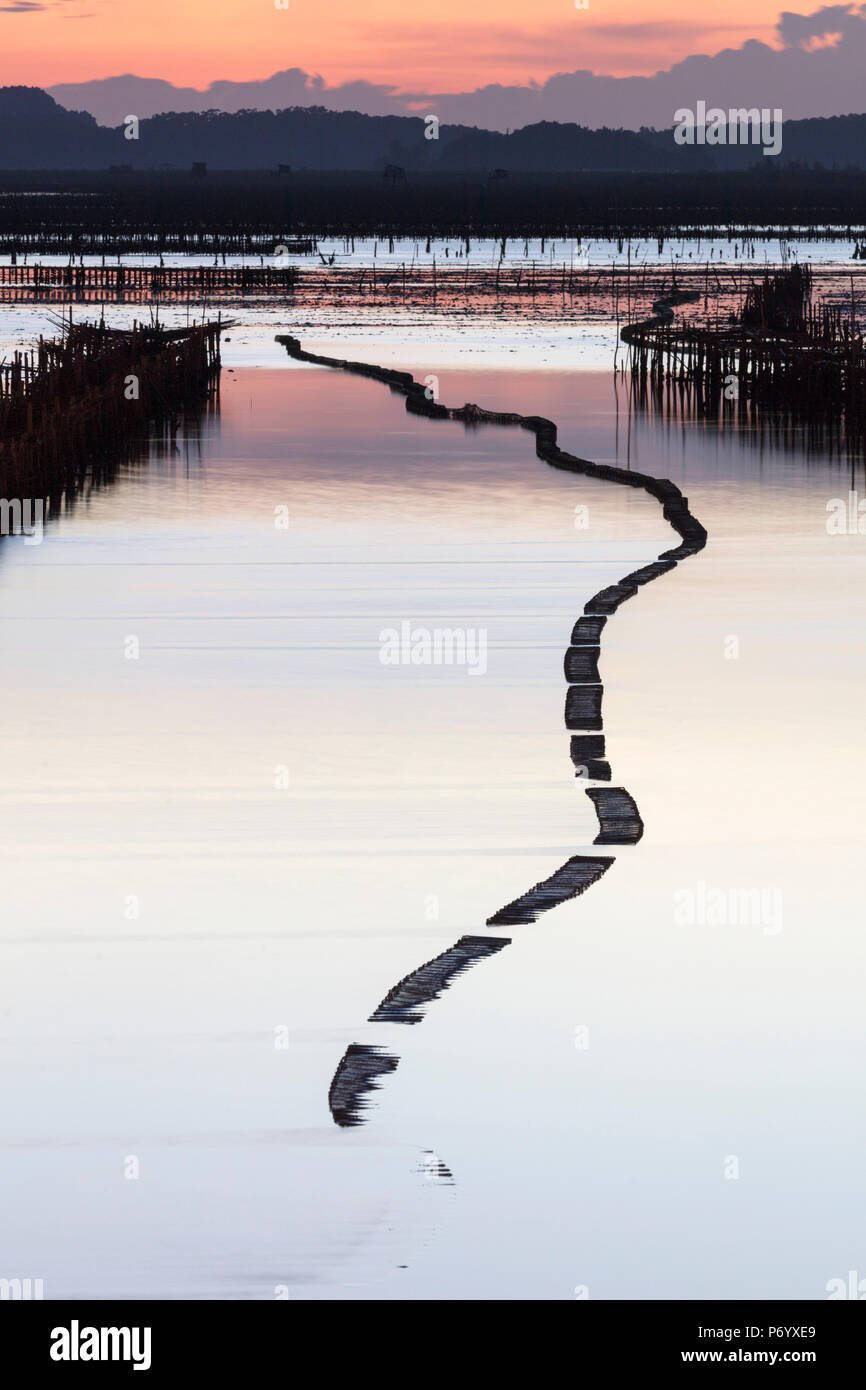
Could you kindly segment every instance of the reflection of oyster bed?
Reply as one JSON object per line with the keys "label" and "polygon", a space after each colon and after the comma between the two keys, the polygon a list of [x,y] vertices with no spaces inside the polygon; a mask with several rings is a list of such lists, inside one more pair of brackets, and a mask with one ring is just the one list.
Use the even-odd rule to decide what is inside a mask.
{"label": "reflection of oyster bed", "polygon": [[[424,387],[409,374],[309,353],[291,336],[277,338],[297,360],[343,369],[375,379],[405,395],[407,411],[432,418],[519,426],[535,433],[537,455],[553,466],[646,490],[662,504],[664,516],[681,537],[680,544],[591,597],[574,627],[564,661],[567,690],[565,713],[566,728],[581,731],[571,738],[570,754],[578,778],[609,782],[611,775],[601,731],[603,686],[598,669],[601,634],[609,616],[643,587],[704,547],[707,533],[690,511],[681,491],[669,480],[580,459],[557,448],[557,426],[542,417],[486,411],[473,404],[451,409],[428,399]],[[423,1018],[423,1009],[468,968],[510,944],[509,939],[495,936],[463,936],[453,946],[396,983],[367,1021],[414,1025]],[[552,874],[486,920],[489,927],[523,925],[534,922],[541,913],[579,895],[599,879],[614,861],[612,857],[575,855]],[[334,1121],[341,1126],[360,1124],[369,1091],[378,1088],[378,1078],[398,1065],[397,1057],[371,1045],[352,1044],[343,1056],[330,1086],[329,1103]],[[635,801],[623,787],[586,788],[596,810],[600,830],[593,843],[600,845],[634,844],[642,837],[643,824]],[[653,307],[659,315],[670,311],[659,301]]]}

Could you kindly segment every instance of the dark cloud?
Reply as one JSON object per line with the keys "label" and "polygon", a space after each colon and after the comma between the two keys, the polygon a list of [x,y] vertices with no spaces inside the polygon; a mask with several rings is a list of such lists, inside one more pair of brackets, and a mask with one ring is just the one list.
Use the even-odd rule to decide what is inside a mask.
{"label": "dark cloud", "polygon": [[[0,5],[0,13],[25,13],[45,11],[52,8],[57,4],[74,3],[80,3],[80,0],[50,0],[46,3],[41,3],[41,0],[15,0],[11,5]],[[85,15],[67,17],[91,17]]]}
{"label": "dark cloud", "polygon": [[822,37],[831,33],[843,33],[848,29],[856,29],[857,24],[862,24],[863,6],[841,5],[825,6],[813,14],[805,16],[790,12],[782,12],[778,26],[778,33],[783,42],[789,46],[796,46],[813,37]]}
{"label": "dark cloud", "polygon": [[[56,86],[47,90],[65,107],[90,111],[101,123],[116,125],[131,111],[143,117],[162,111],[199,111],[217,107],[227,111],[319,105],[334,110],[353,110],[376,115],[433,111],[444,121],[503,130],[541,121],[573,122],[592,127],[670,127],[676,109],[703,100],[710,106],[782,107],[785,119],[855,113],[866,111],[866,3],[824,6],[810,14],[782,13],[776,31],[776,48],[754,39],[712,55],[695,54],[649,77],[611,77],[584,70],[557,73],[541,83],[493,84],[463,93],[409,92],[361,80],[329,87],[321,77],[295,68],[256,82],[215,81],[205,92],[130,75],[94,82]],[[595,26],[594,32],[612,40],[652,43],[706,29],[683,22],[653,21],[639,24]],[[533,59],[573,48],[574,28],[566,26],[553,33],[533,35]],[[506,43],[517,31],[501,29],[488,35],[488,42]],[[840,42],[820,42],[841,34]]]}

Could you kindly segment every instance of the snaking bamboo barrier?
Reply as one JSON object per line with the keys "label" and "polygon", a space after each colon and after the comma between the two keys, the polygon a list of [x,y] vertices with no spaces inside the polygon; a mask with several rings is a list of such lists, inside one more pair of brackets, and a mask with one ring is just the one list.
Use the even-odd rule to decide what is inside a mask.
{"label": "snaking bamboo barrier", "polygon": [[392,988],[370,1016],[368,1021],[413,1024],[422,1021],[425,1008],[477,961],[495,954],[511,943],[509,938],[496,938],[464,934],[452,947],[407,975]]}
{"label": "snaking bamboo barrier", "polygon": [[225,323],[218,320],[175,331],[138,324],[128,331],[110,329],[101,324],[70,325],[58,340],[41,340],[31,352],[16,352],[11,362],[0,363],[0,487],[6,497],[43,497],[49,514],[65,493],[77,490],[85,479],[117,467],[157,425],[172,433],[178,430],[183,407],[212,399],[218,390],[220,333]]}
{"label": "snaking bamboo barrier", "polygon": [[379,1089],[380,1078],[396,1070],[400,1059],[386,1052],[382,1047],[365,1044],[351,1044],[345,1053],[330,1084],[328,1100],[331,1114],[335,1124],[345,1128],[360,1126],[364,1121],[363,1111],[369,1106],[369,1093]]}
{"label": "snaking bamboo barrier", "polygon": [[[595,777],[608,782],[612,774],[606,758],[601,710],[603,689],[597,666],[602,633],[610,617],[643,586],[674,570],[679,563],[701,552],[708,535],[673,481],[610,465],[599,465],[558,448],[556,424],[543,417],[485,410],[474,403],[450,408],[431,399],[423,385],[407,372],[308,352],[293,335],[276,336],[294,360],[341,370],[376,380],[405,397],[406,411],[426,418],[514,426],[530,431],[535,437],[536,455],[555,468],[644,490],[661,505],[663,514],[681,542],[590,598],[573,628],[564,666],[567,689],[565,719],[567,729],[582,731],[570,739],[570,755],[578,778]],[[510,943],[499,938],[463,937],[451,948],[398,981],[367,1021],[408,1024],[420,1022],[424,1008],[468,966]],[[547,877],[487,918],[487,927],[530,925],[543,913],[584,893],[605,874],[615,860],[608,855],[574,855]],[[399,1065],[397,1056],[367,1044],[351,1044],[339,1062],[329,1092],[331,1115],[339,1126],[362,1124],[371,1090],[379,1087],[379,1078]],[[639,841],[645,828],[634,798],[622,787],[585,789],[594,804],[600,828],[594,845],[633,845]]]}

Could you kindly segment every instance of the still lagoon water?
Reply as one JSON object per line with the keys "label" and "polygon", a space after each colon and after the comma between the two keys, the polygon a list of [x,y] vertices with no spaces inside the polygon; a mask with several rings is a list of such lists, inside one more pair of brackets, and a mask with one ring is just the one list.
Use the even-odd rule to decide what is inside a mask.
{"label": "still lagoon water", "polygon": [[[47,527],[41,546],[8,537],[0,547],[4,709],[2,758],[4,1140],[0,1143],[2,1276],[43,1278],[47,1297],[318,1299],[826,1297],[826,1283],[866,1264],[866,1220],[859,1197],[866,1126],[858,1095],[865,1060],[860,831],[866,809],[859,750],[866,679],[864,537],[828,532],[828,503],[864,486],[843,464],[690,423],[674,425],[635,414],[610,372],[474,366],[437,363],[440,399],[553,417],[564,449],[673,479],[710,535],[706,549],[643,590],[608,622],[601,651],[607,745],[614,781],[636,796],[646,832],[585,895],[508,934],[513,944],[457,980],[416,1027],[364,1022],[394,983],[593,842],[597,821],[569,758],[562,657],[587,597],[677,541],[647,494],[549,470],[524,432],[417,419],[382,385],[274,358],[224,371],[220,412],[168,457],[152,455]],[[356,1129],[337,1129],[328,1110],[328,1084],[351,1042],[382,1044],[401,1058]],[[382,663],[383,632],[407,624],[484,632],[485,670]],[[414,349],[365,337],[324,349],[428,373]],[[755,921],[700,907],[759,892]]]}

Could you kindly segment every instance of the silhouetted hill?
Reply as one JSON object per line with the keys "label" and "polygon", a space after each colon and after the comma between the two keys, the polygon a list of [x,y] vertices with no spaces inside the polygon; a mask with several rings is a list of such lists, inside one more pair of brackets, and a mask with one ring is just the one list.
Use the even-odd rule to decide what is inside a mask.
{"label": "silhouetted hill", "polygon": [[31,87],[14,86],[0,88],[0,166],[7,169],[30,168],[50,168],[64,169],[105,167],[110,161],[109,151],[112,133],[99,126],[91,114],[68,111],[61,107],[43,90]]}
{"label": "silhouetted hill", "polygon": [[[468,171],[501,168],[517,171],[543,170],[547,172],[660,171],[665,169],[689,167],[693,161],[688,152],[674,145],[670,132],[665,132],[657,145],[641,133],[607,129],[593,130],[575,125],[542,122],[508,134],[472,129],[459,129],[449,138],[443,129],[443,142],[439,165],[443,169]],[[406,150],[407,164],[411,152]]]}
{"label": "silhouetted hill", "polygon": [[767,159],[758,145],[719,146],[677,145],[671,131],[594,129],[544,121],[506,134],[459,125],[439,127],[438,139],[428,139],[424,117],[374,116],[299,106],[275,112],[256,110],[165,113],[141,120],[137,129],[101,127],[90,114],[65,110],[40,88],[0,87],[0,169],[94,170],[129,165],[133,170],[188,169],[197,162],[213,170],[264,170],[282,164],[301,170],[375,171],[393,165],[404,171],[483,172],[499,169],[515,172],[635,172],[742,171],[759,164],[770,177],[780,166],[793,163],[829,168],[866,167],[866,114],[786,122],[780,155]]}

